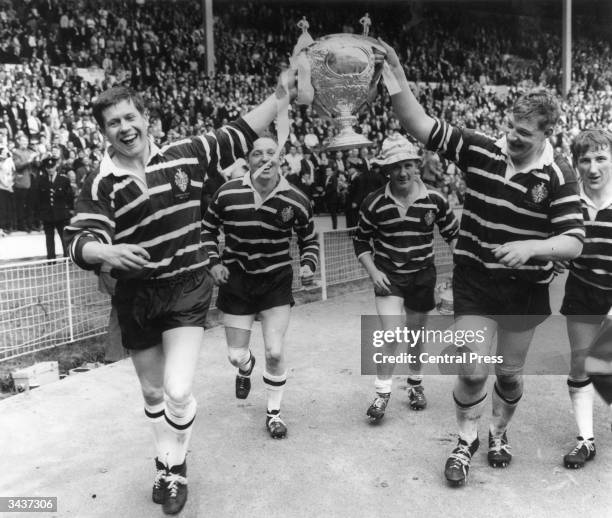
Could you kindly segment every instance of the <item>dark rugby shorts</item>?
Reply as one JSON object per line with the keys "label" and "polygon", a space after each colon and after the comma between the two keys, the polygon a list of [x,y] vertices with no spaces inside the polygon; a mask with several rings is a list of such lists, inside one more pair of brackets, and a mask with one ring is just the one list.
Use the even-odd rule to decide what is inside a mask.
{"label": "dark rugby shorts", "polygon": [[227,283],[220,286],[216,306],[225,313],[235,315],[252,315],[264,310],[280,306],[288,305],[293,306],[294,302],[292,290],[293,271],[291,265],[268,273],[254,274],[244,272],[241,268],[232,266],[229,270],[229,278]]}
{"label": "dark rugby shorts", "polygon": [[403,298],[405,307],[411,311],[422,312],[427,312],[431,310],[435,307],[435,294],[436,272],[435,266],[432,265],[422,270],[411,273],[392,273],[381,269],[386,275],[390,282],[390,293],[380,291],[375,288],[375,296],[387,296],[391,295]]}
{"label": "dark rugby shorts", "polygon": [[612,306],[612,290],[605,290],[584,282],[570,272],[567,278],[565,288],[565,293],[560,313],[566,316],[571,316],[573,320],[577,320],[582,322],[598,324],[602,322],[605,317]]}
{"label": "dark rugby shorts", "polygon": [[208,270],[204,269],[182,273],[174,278],[157,280],[118,280],[112,302],[116,309],[124,347],[133,350],[142,350],[161,344],[163,331],[181,327],[204,327],[214,284]]}
{"label": "dark rugby shorts", "polygon": [[518,278],[512,275],[506,279],[491,275],[487,270],[456,264],[453,275],[453,300],[455,317],[466,315],[477,315],[493,318],[501,328],[512,331],[525,331],[535,327],[541,323],[551,314],[548,285],[529,282]]}

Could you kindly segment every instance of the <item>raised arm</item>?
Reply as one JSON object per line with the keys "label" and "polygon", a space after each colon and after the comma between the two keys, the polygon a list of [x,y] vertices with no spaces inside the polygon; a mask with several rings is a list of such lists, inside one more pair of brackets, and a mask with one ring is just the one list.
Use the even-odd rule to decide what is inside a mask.
{"label": "raised arm", "polygon": [[297,94],[295,71],[287,70],[287,83],[288,91],[282,86],[280,77],[275,93],[266,98],[262,103],[242,117],[257,135],[261,135],[275,119],[278,111],[278,99],[284,95],[289,95],[289,101],[294,100]]}
{"label": "raised arm", "polygon": [[395,114],[404,128],[415,138],[422,143],[426,145],[434,125],[434,120],[425,111],[412,92],[402,66],[394,49],[383,41],[379,39],[379,41],[386,51],[386,60],[393,76],[401,88],[399,92],[391,96],[393,108]]}

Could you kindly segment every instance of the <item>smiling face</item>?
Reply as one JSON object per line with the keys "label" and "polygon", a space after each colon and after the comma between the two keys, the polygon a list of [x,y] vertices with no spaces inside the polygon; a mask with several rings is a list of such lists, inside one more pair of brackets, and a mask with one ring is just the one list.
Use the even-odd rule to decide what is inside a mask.
{"label": "smiling face", "polygon": [[520,118],[510,115],[506,135],[509,156],[515,165],[524,165],[537,157],[544,149],[546,139],[552,133],[552,128],[541,129],[538,117],[532,117]]}
{"label": "smiling face", "polygon": [[112,146],[116,153],[127,159],[133,159],[145,156],[148,145],[147,133],[148,127],[148,119],[139,111],[131,100],[122,100],[117,103],[108,107],[102,112],[103,130],[108,141]]}
{"label": "smiling face", "polygon": [[266,181],[277,178],[279,174],[279,161],[275,154],[277,150],[277,144],[272,138],[264,137],[256,140],[253,145],[253,148],[249,154],[248,159],[249,168],[252,174],[257,171],[266,163],[266,167],[259,172],[257,179],[261,181]]}
{"label": "smiling face", "polygon": [[420,160],[414,159],[405,160],[391,165],[389,169],[389,175],[392,191],[398,191],[407,192],[412,189],[419,177],[419,168]]}
{"label": "smiling face", "polygon": [[589,149],[577,158],[577,168],[582,180],[586,192],[597,192],[608,188],[612,179],[612,156],[610,147],[604,146],[595,149]]}

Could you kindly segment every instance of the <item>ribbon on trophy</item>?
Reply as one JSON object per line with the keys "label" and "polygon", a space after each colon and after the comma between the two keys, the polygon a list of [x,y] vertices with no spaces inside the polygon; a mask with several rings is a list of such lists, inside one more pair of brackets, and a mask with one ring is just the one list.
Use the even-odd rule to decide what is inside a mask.
{"label": "ribbon on trophy", "polygon": [[384,60],[382,70],[382,78],[386,88],[390,96],[395,95],[401,91],[401,87],[395,76],[392,71],[387,61]]}
{"label": "ribbon on trophy", "polygon": [[310,63],[305,54],[301,52],[304,48],[315,42],[308,31],[309,24],[304,16],[297,25],[302,31],[294,48],[292,57],[290,59],[290,68],[297,70],[298,89],[297,98],[297,104],[310,105],[314,98],[314,90],[311,81],[311,72]]}
{"label": "ribbon on trophy", "polygon": [[281,72],[279,83],[276,91],[277,105],[277,118],[276,122],[277,138],[278,145],[277,150],[271,161],[264,164],[253,173],[253,178],[257,178],[262,171],[273,161],[278,160],[290,133],[289,110],[289,73],[297,73],[298,88],[297,103],[311,105],[314,95],[314,90],[310,81],[310,65],[305,55],[300,52],[314,41],[307,30],[309,25],[304,16],[297,25],[302,29],[302,33],[298,39],[289,62],[289,69]]}

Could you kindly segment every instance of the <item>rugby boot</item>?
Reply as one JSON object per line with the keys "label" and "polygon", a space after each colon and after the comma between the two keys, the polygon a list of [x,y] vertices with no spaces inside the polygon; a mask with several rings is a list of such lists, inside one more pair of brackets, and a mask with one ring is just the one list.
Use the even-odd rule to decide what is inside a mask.
{"label": "rugby boot", "polygon": [[164,513],[171,515],[179,513],[186,503],[188,493],[187,482],[187,469],[186,460],[180,465],[174,466],[168,470],[165,479],[166,485],[164,499],[162,508]]}
{"label": "rugby boot", "polygon": [[156,473],[153,486],[152,493],[152,499],[154,503],[158,504],[162,504],[164,500],[165,493],[166,487],[166,482],[165,478],[167,470],[166,466],[156,458],[155,461]]}
{"label": "rugby boot", "polygon": [[578,441],[576,445],[568,454],[564,456],[564,464],[567,469],[578,469],[584,467],[585,463],[591,460],[595,457],[596,453],[595,443],[593,438],[585,439],[579,435],[577,438]]}
{"label": "rugby boot", "polygon": [[479,440],[478,437],[470,444],[460,438],[456,447],[451,453],[445,464],[445,476],[450,486],[459,486],[464,485],[467,481],[471,460],[473,455],[477,450],[479,446]]}
{"label": "rugby boot", "polygon": [[286,437],[287,433],[287,428],[285,423],[280,417],[280,412],[268,411],[266,419],[266,427],[272,439],[281,439]]}
{"label": "rugby boot", "polygon": [[371,418],[372,421],[380,421],[384,417],[386,408],[388,404],[390,397],[391,393],[377,393],[377,394],[373,402],[367,410],[366,415]]}
{"label": "rugby boot", "polygon": [[408,392],[409,404],[412,410],[421,410],[425,409],[427,405],[427,401],[424,392],[424,386],[420,385],[409,385]]}
{"label": "rugby boot", "polygon": [[251,365],[248,371],[242,371],[240,368],[238,371],[235,382],[235,392],[236,398],[241,399],[246,399],[250,393],[251,387],[251,381],[250,376],[254,368],[256,361],[254,356],[251,352],[250,359]]}
{"label": "rugby boot", "polygon": [[489,449],[487,457],[490,466],[496,468],[504,468],[508,466],[512,460],[512,456],[505,431],[501,436],[493,436],[489,430]]}

